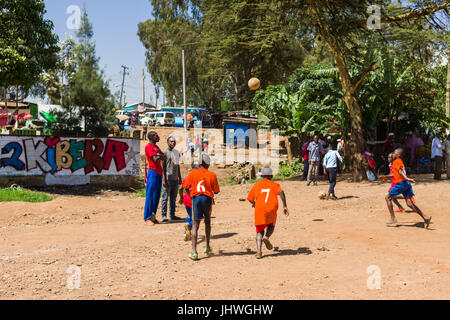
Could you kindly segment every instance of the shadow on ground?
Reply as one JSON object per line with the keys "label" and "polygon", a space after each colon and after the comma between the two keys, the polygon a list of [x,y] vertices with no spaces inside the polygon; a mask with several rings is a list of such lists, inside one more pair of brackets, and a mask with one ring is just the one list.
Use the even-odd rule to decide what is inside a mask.
{"label": "shadow on ground", "polygon": [[[398,228],[403,227],[411,227],[423,229],[425,228],[425,226],[424,222],[420,222],[416,223],[412,222],[402,222],[404,223],[399,223],[395,226]],[[431,226],[434,223],[432,222],[431,222],[429,227],[425,230],[429,230],[432,231],[436,229],[432,229]]]}
{"label": "shadow on ground", "polygon": [[37,187],[29,188],[30,190],[42,192],[55,195],[61,195],[84,196],[97,196],[106,195],[109,193],[128,195],[132,196],[137,194],[134,190],[129,188],[117,188],[111,187],[107,188],[97,187],[86,185],[84,186],[55,186]]}
{"label": "shadow on ground", "polygon": [[[296,249],[297,250],[291,249],[279,249],[279,247],[274,247],[273,253],[265,254],[264,253],[263,258],[266,257],[287,256],[297,255],[301,254],[308,255],[312,254],[312,252],[309,248],[305,247]],[[234,252],[224,252],[223,250],[219,250],[218,254],[216,255],[221,256],[232,256],[253,255],[257,253],[250,248],[246,248],[246,251]]]}

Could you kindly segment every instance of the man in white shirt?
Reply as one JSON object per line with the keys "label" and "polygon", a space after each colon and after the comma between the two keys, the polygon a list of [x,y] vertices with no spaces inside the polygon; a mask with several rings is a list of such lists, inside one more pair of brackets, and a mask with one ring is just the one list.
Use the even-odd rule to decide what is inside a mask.
{"label": "man in white shirt", "polygon": [[336,151],[336,145],[334,142],[331,147],[328,148],[328,152],[325,155],[323,161],[324,175],[327,176],[330,183],[329,191],[327,196],[327,200],[331,198],[333,200],[337,200],[337,198],[334,191],[336,184],[337,171],[338,165],[338,161],[343,162],[341,155]]}
{"label": "man in white shirt", "polygon": [[437,180],[441,180],[442,167],[444,146],[441,142],[440,137],[441,139],[441,133],[437,132],[435,137],[432,142],[431,153],[431,159],[434,160],[435,164],[435,170],[434,179]]}

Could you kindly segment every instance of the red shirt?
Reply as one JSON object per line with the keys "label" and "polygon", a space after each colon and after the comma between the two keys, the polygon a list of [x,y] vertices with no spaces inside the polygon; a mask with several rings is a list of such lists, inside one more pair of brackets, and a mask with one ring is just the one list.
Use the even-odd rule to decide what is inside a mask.
{"label": "red shirt", "polygon": [[308,150],[309,142],[305,143],[302,149],[303,160],[306,161],[308,161]]}
{"label": "red shirt", "polygon": [[152,160],[152,156],[156,155],[162,152],[158,146],[150,143],[148,143],[145,148],[145,152],[149,166],[148,168],[154,170],[157,174],[162,175],[163,171],[162,168],[161,161],[157,161],[156,163]]}
{"label": "red shirt", "polygon": [[[188,207],[192,208],[192,200],[188,192],[185,192],[183,196],[183,204]],[[186,180],[187,179],[183,180],[183,185]],[[189,188],[189,192],[191,191]]]}

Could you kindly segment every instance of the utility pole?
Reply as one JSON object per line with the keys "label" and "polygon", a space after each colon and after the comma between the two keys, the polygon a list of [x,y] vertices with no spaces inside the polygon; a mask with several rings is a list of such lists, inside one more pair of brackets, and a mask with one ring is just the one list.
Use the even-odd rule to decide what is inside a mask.
{"label": "utility pole", "polygon": [[[143,85],[142,83],[143,98],[142,100],[143,108],[145,108],[145,69],[143,69],[142,72],[142,77]],[[144,110],[145,112],[145,109]]]}
{"label": "utility pole", "polygon": [[187,114],[186,95],[186,86],[185,67],[185,61],[184,48],[182,51],[182,60],[183,78],[183,94],[184,112],[184,124],[185,130],[187,133],[188,128],[187,121]]}
{"label": "utility pole", "polygon": [[60,104],[62,107],[63,103],[63,95],[64,83],[63,85],[64,79],[64,71],[61,71],[61,86],[60,91],[61,89],[60,94]]}
{"label": "utility pole", "polygon": [[127,66],[123,65],[120,67],[123,68],[123,79],[121,88],[120,103],[123,107],[122,100],[123,94],[124,84],[125,80],[126,70],[129,69]]}

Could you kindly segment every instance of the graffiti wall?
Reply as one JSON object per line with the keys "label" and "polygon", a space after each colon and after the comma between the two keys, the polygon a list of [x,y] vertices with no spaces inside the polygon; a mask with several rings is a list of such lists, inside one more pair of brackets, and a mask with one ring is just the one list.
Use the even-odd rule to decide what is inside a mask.
{"label": "graffiti wall", "polygon": [[0,136],[0,176],[45,176],[49,184],[56,184],[60,181],[67,181],[61,184],[79,184],[88,183],[89,177],[94,175],[139,176],[140,154],[140,141],[132,139],[94,138],[70,138],[48,137],[24,137]]}

